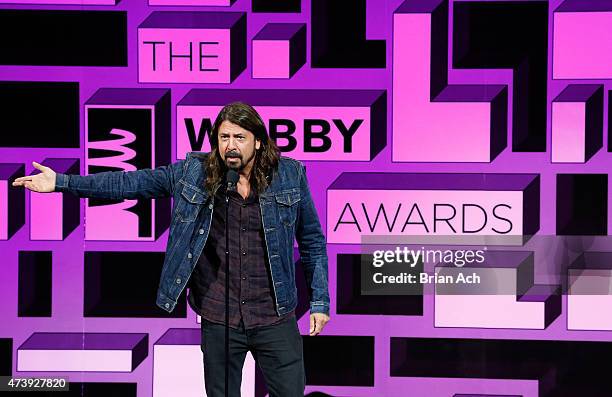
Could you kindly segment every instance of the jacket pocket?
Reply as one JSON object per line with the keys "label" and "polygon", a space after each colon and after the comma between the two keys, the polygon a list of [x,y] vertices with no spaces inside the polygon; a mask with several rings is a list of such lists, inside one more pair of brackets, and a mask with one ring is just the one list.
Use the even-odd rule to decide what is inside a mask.
{"label": "jacket pocket", "polygon": [[208,195],[190,185],[184,184],[183,185],[180,198],[175,210],[175,215],[180,222],[191,222],[195,221],[203,204],[206,202]]}
{"label": "jacket pocket", "polygon": [[275,194],[275,200],[277,204],[277,207],[279,214],[280,221],[286,226],[290,227],[294,225],[297,217],[297,212],[300,200],[301,200],[300,192],[296,187],[296,189],[279,192]]}

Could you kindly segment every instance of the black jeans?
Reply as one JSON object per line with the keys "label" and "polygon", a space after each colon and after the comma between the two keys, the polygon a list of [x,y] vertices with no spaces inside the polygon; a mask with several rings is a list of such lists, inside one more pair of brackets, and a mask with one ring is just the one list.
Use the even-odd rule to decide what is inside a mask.
{"label": "black jeans", "polygon": [[[253,329],[245,330],[242,320],[238,330],[230,328],[229,339],[229,397],[240,397],[240,389],[242,377],[242,370],[247,351],[251,351],[252,355],[262,371],[271,397],[304,397],[305,378],[302,337],[299,332],[296,316],[277,324],[257,327]],[[203,353],[205,386],[207,397],[225,397],[225,325],[213,323],[202,318],[202,338],[201,349]]]}

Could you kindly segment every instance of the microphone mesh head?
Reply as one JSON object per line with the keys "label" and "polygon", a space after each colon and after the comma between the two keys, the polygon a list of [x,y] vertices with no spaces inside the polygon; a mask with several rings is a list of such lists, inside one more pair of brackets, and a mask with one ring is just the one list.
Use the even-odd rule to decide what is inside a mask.
{"label": "microphone mesh head", "polygon": [[239,173],[234,170],[230,169],[227,173],[227,182],[232,184],[236,184],[238,182],[239,178]]}

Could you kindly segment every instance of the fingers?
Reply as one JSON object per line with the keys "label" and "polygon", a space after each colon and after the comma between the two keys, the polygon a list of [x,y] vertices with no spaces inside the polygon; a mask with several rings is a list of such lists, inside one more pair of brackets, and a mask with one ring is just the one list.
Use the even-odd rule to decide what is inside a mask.
{"label": "fingers", "polygon": [[34,161],[32,163],[34,167],[42,172],[46,170],[49,167],[46,167]]}
{"label": "fingers", "polygon": [[14,186],[24,186],[24,182],[27,181],[31,181],[33,176],[23,176],[25,177],[20,177],[15,179],[12,184]]}
{"label": "fingers", "polygon": [[329,317],[323,314],[315,313],[317,314],[311,314],[310,317],[310,336],[315,336],[319,334],[323,329],[325,325],[329,320]]}

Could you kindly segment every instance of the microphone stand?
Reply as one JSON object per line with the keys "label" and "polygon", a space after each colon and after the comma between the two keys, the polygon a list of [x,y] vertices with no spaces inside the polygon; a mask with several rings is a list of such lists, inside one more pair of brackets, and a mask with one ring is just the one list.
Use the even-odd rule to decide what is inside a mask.
{"label": "microphone stand", "polygon": [[225,350],[225,396],[229,397],[229,316],[229,303],[230,273],[229,264],[230,260],[229,241],[229,192],[237,188],[237,184],[239,180],[239,174],[233,170],[229,170],[226,174],[225,206],[225,244],[226,248],[225,253],[225,274],[226,272],[225,281]]}
{"label": "microphone stand", "polygon": [[225,302],[225,396],[229,397],[229,389],[228,391],[229,383],[229,263],[230,259],[229,254],[229,183],[227,183],[225,195],[225,244],[226,248],[225,253],[225,262],[226,266],[225,273],[225,287],[226,291]]}

